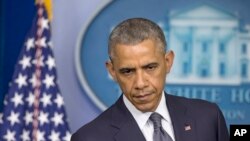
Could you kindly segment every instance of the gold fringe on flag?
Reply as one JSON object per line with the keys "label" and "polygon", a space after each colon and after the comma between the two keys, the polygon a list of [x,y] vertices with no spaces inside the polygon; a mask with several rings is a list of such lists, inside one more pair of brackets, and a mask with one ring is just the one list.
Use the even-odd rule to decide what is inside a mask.
{"label": "gold fringe on flag", "polygon": [[36,0],[36,4],[39,2],[43,2],[48,15],[48,19],[51,21],[53,16],[52,13],[52,0]]}

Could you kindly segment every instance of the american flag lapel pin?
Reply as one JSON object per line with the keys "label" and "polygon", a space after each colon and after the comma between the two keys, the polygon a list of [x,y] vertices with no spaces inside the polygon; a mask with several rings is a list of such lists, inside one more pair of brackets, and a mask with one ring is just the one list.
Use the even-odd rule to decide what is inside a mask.
{"label": "american flag lapel pin", "polygon": [[186,130],[184,131],[190,131],[191,130],[191,126],[189,125],[185,125],[184,129]]}

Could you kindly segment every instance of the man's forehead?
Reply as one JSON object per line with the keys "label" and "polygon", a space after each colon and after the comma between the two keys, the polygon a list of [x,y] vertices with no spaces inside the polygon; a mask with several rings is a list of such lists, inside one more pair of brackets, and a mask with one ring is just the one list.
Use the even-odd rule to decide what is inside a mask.
{"label": "man's forehead", "polygon": [[157,45],[154,41],[150,40],[146,40],[142,42],[139,42],[141,43],[131,45],[127,44],[117,44],[112,51],[113,54],[116,55],[130,55],[135,53],[135,54],[139,53],[148,52],[148,53],[152,52],[152,53],[158,50],[159,49],[160,51],[160,47],[157,47]]}
{"label": "man's forehead", "polygon": [[156,64],[160,63],[155,59],[152,59],[150,60],[134,61],[125,61],[119,62],[121,61],[117,60],[114,62],[113,62],[115,66],[117,66],[119,68],[139,68],[137,67],[141,68],[147,66],[151,64]]}

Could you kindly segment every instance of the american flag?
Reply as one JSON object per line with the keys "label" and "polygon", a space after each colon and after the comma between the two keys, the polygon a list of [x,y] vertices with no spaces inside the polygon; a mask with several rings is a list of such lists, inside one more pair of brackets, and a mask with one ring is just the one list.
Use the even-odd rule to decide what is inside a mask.
{"label": "american flag", "polygon": [[43,1],[37,3],[36,7],[37,9],[37,13],[33,22],[31,29],[28,34],[16,65],[11,84],[8,92],[5,97],[3,113],[0,116],[0,140],[9,141],[57,141],[70,140],[70,136],[71,136],[64,107],[64,102],[57,83],[57,79],[54,56],[52,50],[50,25]]}

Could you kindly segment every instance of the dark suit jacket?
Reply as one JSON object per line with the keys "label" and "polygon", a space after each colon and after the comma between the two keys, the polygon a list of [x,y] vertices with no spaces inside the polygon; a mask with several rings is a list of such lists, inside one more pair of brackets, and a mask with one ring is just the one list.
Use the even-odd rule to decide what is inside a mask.
{"label": "dark suit jacket", "polygon": [[[201,100],[197,100],[184,98],[170,95],[166,94],[166,101],[172,122],[176,141],[229,141],[229,137],[227,129],[224,118],[222,114],[217,105],[212,103]],[[146,141],[135,120],[132,115],[128,110],[125,105],[121,96],[116,103],[109,108],[99,116],[91,122],[82,127],[75,133],[71,136],[71,141]],[[191,127],[191,129],[187,128]]]}

